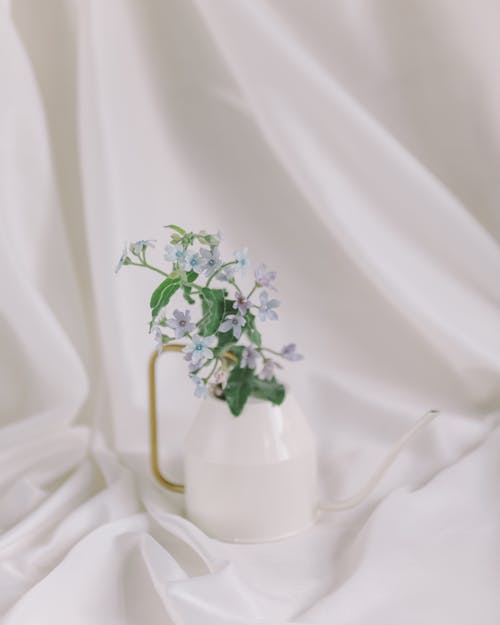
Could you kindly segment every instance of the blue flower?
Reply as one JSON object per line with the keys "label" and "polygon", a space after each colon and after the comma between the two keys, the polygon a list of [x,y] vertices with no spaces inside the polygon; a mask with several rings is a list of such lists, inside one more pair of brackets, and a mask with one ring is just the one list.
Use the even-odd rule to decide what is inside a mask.
{"label": "blue flower", "polygon": [[275,299],[269,300],[267,291],[261,291],[260,298],[259,317],[261,321],[265,321],[267,319],[274,320],[278,319],[278,315],[273,308],[277,308],[281,303]]}
{"label": "blue flower", "polygon": [[210,348],[213,347],[217,344],[217,340],[215,336],[200,337],[199,335],[194,335],[190,344],[184,347],[183,351],[189,358],[193,366],[199,366],[208,359],[211,359],[215,356]]}
{"label": "blue flower", "polygon": [[128,252],[129,250],[127,242],[126,244],[125,242],[123,250],[117,265],[115,269],[115,273],[119,273],[118,272],[124,264],[128,264],[128,262],[126,262],[131,260],[128,257]]}
{"label": "blue flower", "polygon": [[219,332],[227,332],[232,330],[233,336],[237,339],[239,339],[242,333],[242,328],[246,325],[246,321],[241,315],[237,314],[229,314],[225,319],[219,328]]}
{"label": "blue flower", "polygon": [[130,245],[130,250],[137,256],[138,256],[149,247],[150,248],[155,248],[155,240],[140,240],[135,242]]}
{"label": "blue flower", "polygon": [[273,271],[266,272],[266,265],[261,262],[254,272],[255,281],[258,287],[266,287],[276,290],[275,287],[271,283],[276,279],[277,273]]}
{"label": "blue flower", "polygon": [[190,311],[186,310],[183,314],[180,310],[176,309],[173,314],[173,317],[167,320],[167,326],[175,330],[175,338],[178,339],[182,338],[186,334],[191,333],[197,326],[191,321],[190,316]]}
{"label": "blue flower", "polygon": [[251,306],[251,303],[238,289],[235,293],[235,300],[233,304],[233,309],[237,309],[241,315],[245,315]]}
{"label": "blue flower", "polygon": [[195,375],[191,375],[190,377],[195,384],[195,388],[194,395],[201,399],[206,399],[208,395],[208,386],[200,377]]}
{"label": "blue flower", "polygon": [[197,274],[201,273],[203,264],[202,257],[197,253],[189,250],[186,254],[184,267],[186,271],[193,271],[197,273]]}
{"label": "blue flower", "polygon": [[259,358],[259,354],[255,348],[248,346],[243,349],[240,364],[240,368],[246,368],[255,369],[257,359]]}
{"label": "blue flower", "polygon": [[296,343],[291,343],[286,345],[282,348],[281,353],[282,357],[291,361],[296,361],[304,359],[302,355],[296,352]]}
{"label": "blue flower", "polygon": [[165,253],[164,257],[167,261],[174,262],[178,263],[180,268],[184,268],[186,257],[186,253],[181,244],[173,245],[169,244],[165,246]]}
{"label": "blue flower", "polygon": [[241,270],[244,275],[246,270],[250,263],[248,256],[248,248],[246,247],[234,252],[234,256],[237,262],[234,266],[236,270]]}
{"label": "blue flower", "polygon": [[201,270],[208,278],[219,268],[222,263],[220,258],[219,251],[218,247],[211,250],[202,248],[200,251],[201,259]]}

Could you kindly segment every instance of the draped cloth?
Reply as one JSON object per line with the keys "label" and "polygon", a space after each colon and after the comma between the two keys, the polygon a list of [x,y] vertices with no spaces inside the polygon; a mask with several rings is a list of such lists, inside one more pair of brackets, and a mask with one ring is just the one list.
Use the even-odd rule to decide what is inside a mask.
{"label": "draped cloth", "polygon": [[[434,623],[497,625],[500,620],[500,499],[497,492],[500,467],[500,175],[500,93],[497,80],[500,8],[494,0],[382,2],[275,0],[1,0],[0,5],[0,303],[0,609],[6,625],[223,624],[427,625]],[[156,259],[161,264],[168,222],[223,233],[226,253],[248,244],[254,266],[261,260],[279,273],[280,322],[265,322],[265,341],[278,347],[295,340],[306,360],[288,366],[285,378],[309,417],[318,441],[321,498],[347,496],[363,482],[388,446],[430,407],[442,413],[404,452],[378,490],[356,510],[324,514],[311,529],[281,542],[235,546],[208,537],[183,516],[183,499],[154,485],[147,466],[147,358],[153,347],[147,332],[149,294],[158,282],[155,275],[128,266],[113,274],[124,240],[157,238]],[[174,479],[182,479],[181,446],[197,405],[181,361],[166,356],[161,360],[162,466]]]}

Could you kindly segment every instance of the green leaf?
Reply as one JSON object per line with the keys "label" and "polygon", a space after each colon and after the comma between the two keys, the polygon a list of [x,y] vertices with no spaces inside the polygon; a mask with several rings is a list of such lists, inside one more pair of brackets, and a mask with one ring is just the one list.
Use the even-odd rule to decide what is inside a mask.
{"label": "green leaf", "polygon": [[195,236],[198,241],[202,244],[204,244],[208,245],[208,242],[206,233],[201,232],[195,235]]}
{"label": "green leaf", "polygon": [[164,297],[163,292],[167,289],[172,286],[179,285],[180,281],[181,280],[177,277],[174,278],[168,277],[164,280],[163,280],[153,293],[150,300],[150,307],[152,308],[156,307],[159,301]]}
{"label": "green leaf", "polygon": [[207,235],[206,239],[210,247],[213,248],[217,247],[220,243],[219,239],[215,236],[211,235]]}
{"label": "green leaf", "polygon": [[[191,295],[192,290],[189,285],[183,284],[182,289],[183,287],[183,296],[186,301],[191,305],[195,304],[195,301]],[[184,274],[183,279],[190,283],[195,281],[199,274],[191,270],[188,274]]]}
{"label": "green leaf", "polygon": [[151,296],[150,305],[153,319],[157,316],[161,309],[168,304],[171,298],[180,286],[180,278],[171,279],[173,278],[166,278],[155,290]]}
{"label": "green leaf", "polygon": [[219,244],[219,239],[216,237],[212,235],[206,233],[200,232],[197,236],[198,241],[203,244],[208,245],[212,248],[217,247]]}
{"label": "green leaf", "polygon": [[231,412],[235,417],[240,415],[249,397],[253,387],[253,382],[255,377],[252,370],[248,368],[240,368],[239,363],[234,366],[229,375],[227,384],[224,390],[225,397]]}
{"label": "green leaf", "polygon": [[235,308],[234,310],[233,304],[234,306],[234,300],[226,299],[224,303],[224,314],[234,314],[237,312]]}
{"label": "green leaf", "polygon": [[253,383],[251,391],[251,395],[260,399],[271,401],[274,404],[281,404],[284,400],[286,392],[284,385],[278,382],[274,377],[270,380],[261,380],[255,377]]}
{"label": "green leaf", "polygon": [[225,309],[225,305],[224,301],[225,293],[224,289],[214,289],[204,288],[200,290],[200,295],[202,302],[203,321],[198,326],[200,336],[206,336],[214,334],[218,329],[224,316]]}
{"label": "green leaf", "polygon": [[259,347],[262,345],[262,338],[260,332],[256,329],[255,322],[255,316],[249,310],[246,315],[246,320],[245,331],[248,337],[252,343]]}
{"label": "green leaf", "polygon": [[179,233],[180,235],[184,236],[186,233],[186,231],[177,225],[171,224],[168,225],[163,227],[172,229]]}
{"label": "green leaf", "polygon": [[218,342],[217,346],[214,351],[216,356],[220,356],[227,351],[232,344],[236,343],[237,339],[235,339],[231,330],[223,333],[217,333]]}
{"label": "green leaf", "polygon": [[186,302],[190,304],[191,305],[195,304],[195,300],[191,296],[191,290],[189,287],[185,286],[183,288],[183,296]]}

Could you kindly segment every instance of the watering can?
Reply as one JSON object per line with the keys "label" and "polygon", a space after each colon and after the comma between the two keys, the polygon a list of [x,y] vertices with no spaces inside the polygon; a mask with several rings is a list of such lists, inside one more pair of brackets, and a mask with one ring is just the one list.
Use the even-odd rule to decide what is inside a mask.
{"label": "watering can", "polygon": [[[252,543],[281,539],[298,533],[315,523],[321,510],[340,510],[355,507],[366,499],[401,451],[420,429],[438,415],[438,410],[428,410],[395,444],[358,493],[346,499],[329,503],[319,503],[317,492],[317,458],[314,436],[307,419],[293,396],[288,392],[284,404],[278,405],[250,397],[241,416],[233,417],[225,401],[212,397],[203,401],[184,443],[184,465],[185,485],[173,483],[164,476],[159,465],[156,399],[156,363],[159,354],[155,351],[151,357],[149,369],[150,433],[150,456],[152,472],[162,486],[177,493],[184,493],[187,517],[209,535],[223,541]],[[183,345],[170,344],[163,346],[162,352],[181,352]]]}

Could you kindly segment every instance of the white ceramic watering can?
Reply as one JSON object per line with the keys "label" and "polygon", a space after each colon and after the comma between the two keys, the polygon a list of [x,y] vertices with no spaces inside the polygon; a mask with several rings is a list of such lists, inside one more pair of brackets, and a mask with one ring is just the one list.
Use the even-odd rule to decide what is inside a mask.
{"label": "white ceramic watering can", "polygon": [[[438,414],[438,410],[431,410],[422,416],[409,431],[400,438],[360,491],[354,496],[338,502],[319,504],[317,498],[317,461],[314,437],[307,420],[294,398],[289,393],[281,406],[250,397],[240,417],[234,417],[230,412],[225,401],[214,398],[204,400],[186,439],[184,452],[185,486],[171,482],[162,475],[158,460],[155,369],[158,354],[154,352],[150,361],[150,399],[151,461],[153,474],[161,484],[172,491],[185,494],[187,516],[209,535],[221,540],[235,542],[263,542],[283,538],[299,532],[314,523],[320,510],[340,510],[356,506],[368,496],[402,449],[418,431]],[[163,351],[180,351],[184,346],[171,344],[163,347]]]}

